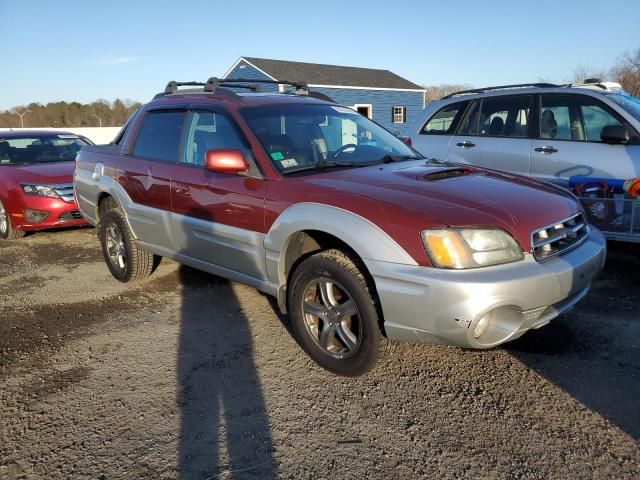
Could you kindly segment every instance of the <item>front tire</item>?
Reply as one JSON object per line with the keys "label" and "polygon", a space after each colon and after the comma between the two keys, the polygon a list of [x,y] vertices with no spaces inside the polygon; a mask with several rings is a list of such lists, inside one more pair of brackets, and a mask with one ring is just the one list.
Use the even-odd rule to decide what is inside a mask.
{"label": "front tire", "polygon": [[377,361],[384,340],[380,325],[381,317],[376,293],[372,283],[364,274],[364,266],[355,258],[340,250],[333,249],[316,253],[301,261],[297,266],[291,276],[288,292],[288,307],[294,333],[301,346],[318,365],[336,374],[351,377],[362,375],[371,369]]}
{"label": "front tire", "polygon": [[135,241],[124,214],[120,209],[111,209],[104,214],[99,227],[100,240],[105,261],[112,275],[121,282],[125,283],[138,281],[150,276],[160,263],[161,257],[155,255],[140,249],[136,246]]}
{"label": "front tire", "polygon": [[21,238],[25,236],[26,232],[21,230],[17,230],[13,229],[11,223],[10,216],[8,212],[5,208],[2,202],[0,200],[0,238],[9,240]]}

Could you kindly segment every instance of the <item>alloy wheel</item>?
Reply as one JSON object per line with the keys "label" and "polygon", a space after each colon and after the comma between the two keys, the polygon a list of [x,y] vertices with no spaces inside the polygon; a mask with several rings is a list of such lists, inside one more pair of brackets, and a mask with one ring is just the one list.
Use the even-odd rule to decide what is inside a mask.
{"label": "alloy wheel", "polygon": [[0,203],[0,233],[4,235],[8,232],[8,218],[7,213],[1,201]]}
{"label": "alloy wheel", "polygon": [[356,304],[344,287],[331,278],[321,277],[311,281],[305,289],[302,306],[306,328],[315,343],[326,352],[335,358],[340,359],[348,358],[357,351],[362,339],[361,331],[362,323]]}
{"label": "alloy wheel", "polygon": [[111,223],[106,230],[106,246],[109,258],[113,266],[123,271],[126,269],[126,247],[121,230],[115,223]]}

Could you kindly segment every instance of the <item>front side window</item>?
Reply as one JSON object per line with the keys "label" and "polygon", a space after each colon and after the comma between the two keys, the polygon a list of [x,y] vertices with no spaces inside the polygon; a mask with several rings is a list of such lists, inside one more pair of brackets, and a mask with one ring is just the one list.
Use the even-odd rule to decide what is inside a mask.
{"label": "front side window", "polygon": [[475,102],[466,117],[461,129],[461,134],[466,135],[497,137],[526,138],[528,134],[528,121],[532,97],[528,95],[519,96],[512,95],[499,97],[490,97]]}
{"label": "front side window", "polygon": [[225,116],[211,111],[195,111],[190,113],[187,122],[187,130],[181,164],[204,166],[206,150],[218,149],[236,149],[244,151],[246,150],[244,145],[236,130]]}
{"label": "front side window", "polygon": [[601,133],[604,127],[612,125],[621,125],[622,123],[605,105],[593,98],[581,95],[549,94],[541,96],[540,110],[539,133],[541,139],[550,139],[589,142],[601,142]]}
{"label": "front side window", "polygon": [[241,114],[278,170],[283,173],[303,167],[330,163],[341,165],[357,166],[382,161],[387,157],[420,158],[416,153],[388,131],[351,109],[339,106],[318,104],[314,105],[289,104],[255,107],[242,109]]}
{"label": "front side window", "polygon": [[452,135],[458,119],[463,114],[468,102],[461,102],[449,105],[443,108],[430,118],[423,127],[420,133],[422,134],[435,135]]}
{"label": "front side window", "polygon": [[77,153],[83,146],[88,145],[86,141],[77,135],[69,134],[59,134],[53,135],[50,134],[46,135],[42,135],[18,137],[10,137],[2,138],[0,135],[0,165],[15,164],[27,164],[50,163],[65,161],[73,161]]}
{"label": "front side window", "polygon": [[600,142],[602,129],[607,126],[616,125],[623,125],[613,115],[608,112],[601,106],[593,104],[581,104],[581,113],[584,124],[585,141],[596,142]]}
{"label": "front side window", "polygon": [[398,106],[392,108],[392,122],[395,123],[405,123],[406,121],[406,107]]}
{"label": "front side window", "polygon": [[178,152],[185,115],[185,111],[150,111],[143,120],[137,135],[133,151],[133,155],[166,162],[176,162],[178,158]]}

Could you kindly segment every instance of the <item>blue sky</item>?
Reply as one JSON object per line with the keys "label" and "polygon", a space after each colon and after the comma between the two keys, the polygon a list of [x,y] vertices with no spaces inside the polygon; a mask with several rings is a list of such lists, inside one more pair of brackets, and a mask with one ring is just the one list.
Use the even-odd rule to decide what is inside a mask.
{"label": "blue sky", "polygon": [[468,83],[476,86],[544,80],[563,81],[570,77],[573,69],[581,64],[607,69],[623,51],[640,48],[640,36],[637,24],[640,8],[638,1],[582,1],[573,3],[558,1],[486,1],[467,7],[466,2],[323,0],[319,2],[278,0],[273,2],[245,0],[168,2],[162,1],[61,1],[0,0],[0,87],[0,110],[35,101],[39,102],[127,98],[145,102],[170,80],[203,80],[223,73],[240,55],[388,69],[419,84]]}

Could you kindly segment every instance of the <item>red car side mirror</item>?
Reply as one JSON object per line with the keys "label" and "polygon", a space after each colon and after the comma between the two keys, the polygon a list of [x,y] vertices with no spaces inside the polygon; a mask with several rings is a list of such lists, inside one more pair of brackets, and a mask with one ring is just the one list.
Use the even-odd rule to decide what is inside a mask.
{"label": "red car side mirror", "polygon": [[236,174],[249,171],[249,166],[242,152],[236,149],[215,149],[213,150],[208,150],[205,155],[205,169],[210,172],[228,174]]}

